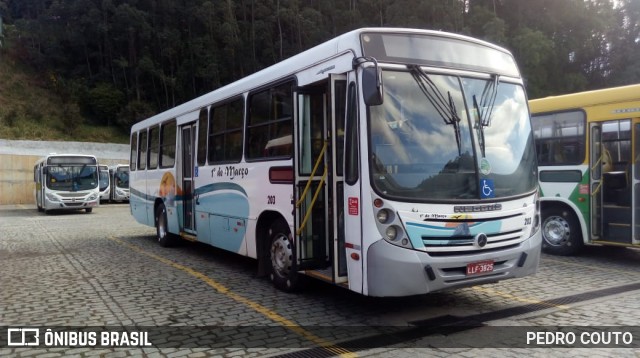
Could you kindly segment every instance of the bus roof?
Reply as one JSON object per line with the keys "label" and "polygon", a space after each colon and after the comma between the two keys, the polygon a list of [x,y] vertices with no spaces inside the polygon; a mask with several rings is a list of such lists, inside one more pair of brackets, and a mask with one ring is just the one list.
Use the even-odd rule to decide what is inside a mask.
{"label": "bus roof", "polygon": [[640,99],[640,83],[632,85],[596,90],[542,98],[530,100],[529,103],[531,113],[541,113],[562,110],[574,109],[592,106],[636,100]]}
{"label": "bus roof", "polygon": [[[368,32],[409,33],[431,35],[441,37],[447,37],[471,42],[485,46],[504,52],[509,53],[506,49],[484,41],[463,35],[439,31],[419,29],[401,28],[380,28],[361,28],[343,34],[284,60],[269,67],[254,73],[220,88],[139,122],[133,125],[131,131],[136,131],[151,124],[177,118],[214,103],[235,97],[256,88],[292,77],[294,74],[313,67],[329,59],[338,57],[342,55],[349,54],[350,59],[362,55],[362,49],[359,45],[360,34]],[[334,70],[329,72],[339,73],[338,69],[329,68],[324,70]],[[348,63],[351,67],[351,59]]]}

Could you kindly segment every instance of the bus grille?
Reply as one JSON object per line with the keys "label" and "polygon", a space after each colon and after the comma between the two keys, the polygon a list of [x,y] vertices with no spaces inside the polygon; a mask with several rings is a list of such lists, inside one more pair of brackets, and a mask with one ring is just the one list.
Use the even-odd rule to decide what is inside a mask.
{"label": "bus grille", "polygon": [[[474,242],[474,236],[469,235],[467,236],[437,237],[422,236],[422,240],[426,248],[435,247],[472,247]],[[488,244],[494,244],[491,246],[496,246],[495,244],[499,244],[504,243],[509,244],[512,240],[516,240],[520,238],[522,230],[513,230],[515,231],[490,234],[486,234],[488,239]]]}
{"label": "bus grille", "polygon": [[64,204],[68,207],[81,207],[85,205],[85,203],[81,201],[75,202],[63,201]]}
{"label": "bus grille", "polygon": [[422,241],[425,247],[425,251],[434,256],[442,256],[471,254],[495,251],[507,249],[517,245],[524,240],[524,236],[523,229],[505,232],[485,233],[488,239],[486,246],[480,248],[474,244],[475,236],[471,235],[452,236],[448,237],[430,236],[422,235]]}
{"label": "bus grille", "polygon": [[[454,215],[439,217],[430,216],[426,219],[418,221],[414,213],[400,213],[406,218],[405,225],[407,235],[416,245],[418,250],[425,252],[432,256],[457,256],[474,255],[491,252],[510,250],[518,246],[527,239],[531,229],[531,225],[525,225],[525,210],[531,211],[532,207],[521,209],[513,209],[503,213],[478,214],[474,216],[468,215]],[[483,241],[486,234],[486,242]]]}
{"label": "bus grille", "polygon": [[89,191],[84,191],[80,192],[57,192],[55,193],[64,199],[69,199],[84,200],[84,198],[92,192]]}

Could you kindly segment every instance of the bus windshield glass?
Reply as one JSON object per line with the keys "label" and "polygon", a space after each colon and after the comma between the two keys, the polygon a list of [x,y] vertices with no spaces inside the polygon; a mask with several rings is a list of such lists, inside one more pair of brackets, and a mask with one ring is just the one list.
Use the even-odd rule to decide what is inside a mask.
{"label": "bus windshield glass", "polygon": [[52,190],[71,191],[91,190],[98,186],[98,176],[97,167],[85,164],[55,164],[47,166],[47,187]]}
{"label": "bus windshield glass", "polygon": [[129,188],[129,171],[128,167],[118,167],[115,174],[115,185],[120,188]]}
{"label": "bus windshield glass", "polygon": [[[485,199],[514,196],[531,192],[536,189],[536,161],[526,99],[522,86],[504,82],[498,82],[496,77],[480,79],[438,74],[429,74],[410,66],[410,71],[383,71],[384,101],[383,105],[370,107],[371,168],[373,186],[380,195],[409,201]],[[483,191],[481,183],[492,186]]]}
{"label": "bus windshield glass", "polygon": [[109,173],[108,169],[100,169],[99,174],[99,180],[100,188],[99,186],[100,191],[102,191],[106,190],[109,186]]}

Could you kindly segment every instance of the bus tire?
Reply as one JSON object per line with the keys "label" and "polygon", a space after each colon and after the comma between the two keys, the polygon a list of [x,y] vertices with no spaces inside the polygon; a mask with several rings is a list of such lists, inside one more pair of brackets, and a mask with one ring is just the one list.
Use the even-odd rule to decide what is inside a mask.
{"label": "bus tire", "polygon": [[542,210],[542,234],[543,238],[542,249],[545,253],[556,255],[565,256],[573,255],[580,251],[584,245],[578,221],[573,212],[566,208],[558,207],[553,207],[546,210]]}
{"label": "bus tire", "polygon": [[273,222],[269,229],[268,234],[270,245],[269,249],[270,267],[269,277],[275,287],[286,292],[293,292],[299,288],[300,276],[294,268],[294,248],[289,228],[287,224],[281,220]]}
{"label": "bus tire", "polygon": [[93,209],[94,208],[85,208],[85,212],[87,213],[91,213]]}
{"label": "bus tire", "polygon": [[168,224],[166,210],[164,204],[160,204],[156,209],[155,217],[157,240],[161,247],[169,247],[174,245],[175,241],[174,236],[168,230]]}

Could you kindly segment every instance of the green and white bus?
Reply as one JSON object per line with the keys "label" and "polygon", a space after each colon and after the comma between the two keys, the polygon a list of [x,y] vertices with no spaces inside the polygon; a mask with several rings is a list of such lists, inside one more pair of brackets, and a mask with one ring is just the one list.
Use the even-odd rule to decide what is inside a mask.
{"label": "green and white bus", "polygon": [[586,244],[630,246],[640,246],[640,84],[571,94],[532,100],[529,103],[536,142],[541,192],[541,203],[543,250],[552,254],[569,255],[577,252]]}
{"label": "green and white bus", "polygon": [[541,239],[537,206],[537,163],[524,85],[514,58],[507,50],[474,38],[437,31],[390,28],[366,28],[349,32],[238,81],[132,125],[131,134],[130,210],[138,222],[155,227],[159,244],[170,245],[175,237],[196,240],[258,260],[259,273],[268,275],[279,289],[293,290],[303,274],[370,296],[405,296],[526,276],[536,273],[540,257]]}

